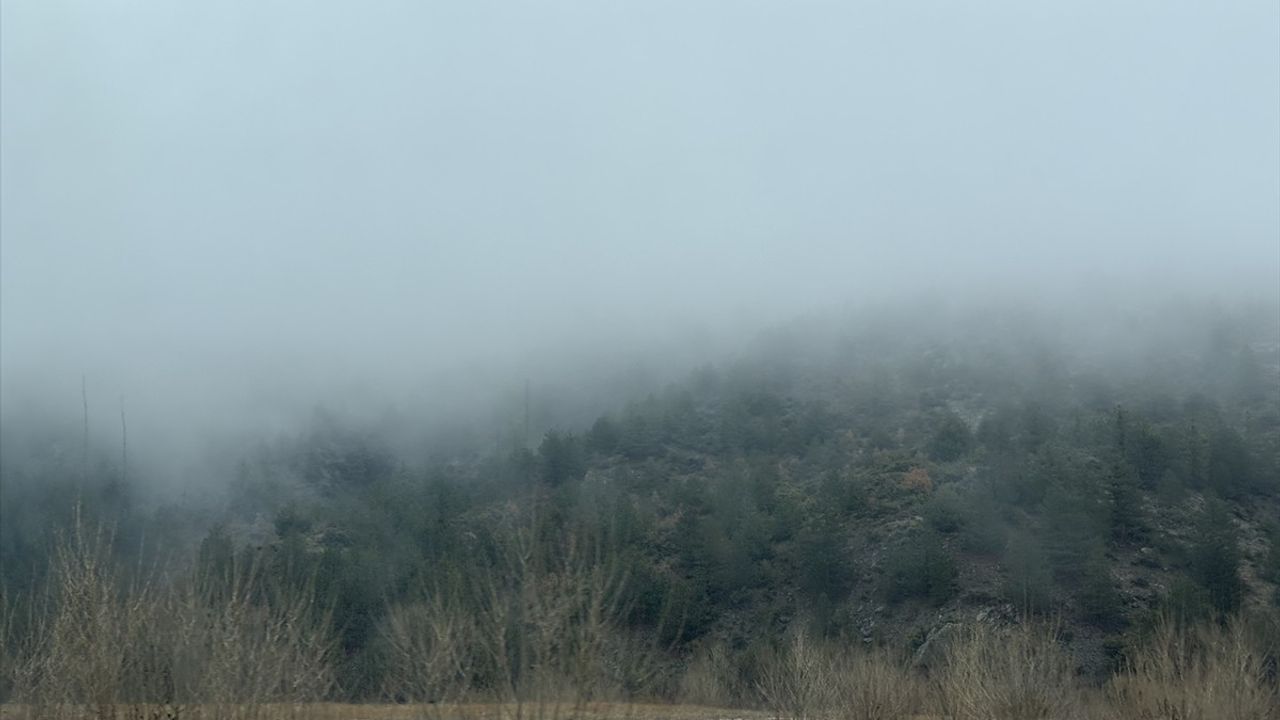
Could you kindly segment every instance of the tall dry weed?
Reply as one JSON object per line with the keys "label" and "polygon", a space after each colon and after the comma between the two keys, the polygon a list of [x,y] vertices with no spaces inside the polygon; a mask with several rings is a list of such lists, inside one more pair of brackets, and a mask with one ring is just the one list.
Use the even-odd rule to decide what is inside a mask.
{"label": "tall dry weed", "polygon": [[[1138,720],[1273,720],[1280,717],[1280,694],[1273,668],[1268,670],[1267,648],[1259,647],[1260,636],[1251,633],[1247,624],[1238,619],[1224,627],[1213,624],[1189,627],[1164,617],[1157,625],[1148,642],[1131,657],[1126,667],[1112,679],[1107,688],[1111,717]],[[1273,647],[1269,649],[1273,661],[1280,649]]]}
{"label": "tall dry weed", "polygon": [[384,691],[389,697],[404,699],[419,706],[424,715],[438,716],[445,703],[455,703],[464,699],[470,690],[476,645],[480,638],[475,616],[453,596],[436,593],[390,607],[382,632],[389,660]]}
{"label": "tall dry weed", "polygon": [[272,718],[301,713],[303,704],[325,699],[331,685],[330,661],[333,643],[308,594],[278,594],[268,599],[252,591],[254,573],[235,573],[215,581],[189,576],[166,584],[155,576],[126,580],[111,560],[111,534],[103,528],[90,528],[77,516],[76,522],[56,548],[47,612],[39,613],[13,671],[14,696],[33,718],[92,718],[96,720],[243,720],[259,718],[270,710]]}
{"label": "tall dry weed", "polygon": [[765,707],[779,716],[799,720],[822,716],[831,709],[836,698],[834,679],[838,671],[834,654],[805,630],[799,629],[791,632],[788,642],[764,660],[757,686]]}
{"label": "tall dry weed", "polygon": [[780,717],[797,719],[824,718],[835,720],[892,720],[911,716],[922,704],[923,692],[921,680],[910,669],[902,656],[885,649],[846,648],[810,637],[806,631],[792,632],[787,644],[765,661],[757,687],[766,707]]}
{"label": "tall dry weed", "polygon": [[1022,720],[1070,718],[1079,715],[1081,700],[1070,657],[1059,645],[1056,631],[1050,626],[1026,624],[1003,630],[984,623],[975,623],[961,628],[947,648],[937,685],[940,714],[959,720]]}
{"label": "tall dry weed", "polygon": [[713,643],[700,648],[690,657],[678,681],[676,698],[683,704],[728,707],[742,702],[744,693],[729,649],[722,643]]}
{"label": "tall dry weed", "polygon": [[839,720],[896,720],[913,716],[923,707],[925,693],[922,679],[913,672],[903,654],[887,648],[873,648],[845,653],[835,680],[836,698],[836,711],[833,716]]}

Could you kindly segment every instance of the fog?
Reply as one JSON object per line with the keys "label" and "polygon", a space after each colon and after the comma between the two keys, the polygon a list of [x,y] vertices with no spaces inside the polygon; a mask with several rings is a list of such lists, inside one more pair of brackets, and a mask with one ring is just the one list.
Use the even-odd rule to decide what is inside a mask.
{"label": "fog", "polygon": [[523,381],[620,402],[628,385],[729,355],[760,330],[793,317],[909,298],[1008,299],[1103,315],[1153,296],[1274,302],[1280,264],[1280,6],[1269,2],[983,2],[238,2],[204,3],[8,0],[0,20],[0,397],[5,424],[59,417],[77,427],[84,377],[96,436],[116,432],[122,395],[134,446],[175,449],[212,430],[279,431],[322,405],[351,413],[428,412],[441,423],[518,398]]}

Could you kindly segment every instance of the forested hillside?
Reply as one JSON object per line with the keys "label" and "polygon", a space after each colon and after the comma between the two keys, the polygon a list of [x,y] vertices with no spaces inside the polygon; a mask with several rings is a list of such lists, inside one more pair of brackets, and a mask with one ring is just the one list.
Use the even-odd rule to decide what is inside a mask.
{"label": "forested hillside", "polygon": [[[1180,622],[1274,615],[1280,607],[1280,348],[1269,312],[1155,316],[1118,334],[1058,326],[1037,317],[914,310],[845,321],[799,320],[764,335],[736,358],[698,368],[583,425],[531,430],[518,406],[493,431],[454,441],[425,464],[399,455],[378,431],[323,412],[299,432],[264,440],[234,460],[230,488],[215,507],[177,498],[157,506],[139,491],[145,479],[124,476],[120,457],[82,453],[76,438],[10,441],[4,454],[0,533],[10,643],[38,630],[76,512],[81,528],[107,527],[119,581],[172,585],[193,574],[218,588],[249,587],[249,604],[306,596],[333,645],[331,698],[367,700],[411,697],[424,676],[404,676],[414,657],[452,642],[475,645],[477,655],[458,667],[480,687],[493,687],[549,662],[570,662],[560,644],[579,637],[572,661],[608,665],[613,685],[637,696],[678,697],[698,673],[715,674],[722,703],[756,696],[763,666],[797,631],[852,647],[899,647],[922,673],[937,664],[949,638],[967,623],[1056,622],[1074,673],[1087,683],[1103,683],[1163,614]],[[550,635],[501,673],[485,643],[464,637],[488,624]],[[645,657],[643,672],[622,659]],[[454,618],[444,636],[435,619]]]}

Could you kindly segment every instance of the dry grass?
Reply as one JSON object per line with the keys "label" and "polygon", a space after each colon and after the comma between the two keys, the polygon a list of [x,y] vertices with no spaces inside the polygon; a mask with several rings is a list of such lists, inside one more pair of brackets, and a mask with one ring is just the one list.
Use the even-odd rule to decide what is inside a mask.
{"label": "dry grass", "polygon": [[1053,627],[1025,624],[1002,630],[980,622],[963,627],[947,648],[944,662],[935,685],[938,714],[960,720],[1022,720],[1072,718],[1081,715],[1080,689],[1074,676],[1070,656],[1059,646],[1057,634]]}
{"label": "dry grass", "polygon": [[391,660],[384,692],[389,696],[398,695],[419,705],[424,715],[438,716],[438,709],[465,696],[473,669],[473,655],[470,644],[476,636],[475,619],[451,597],[436,594],[408,603],[395,605],[389,609],[382,633]]}
{"label": "dry grass", "polygon": [[[1129,666],[1102,689],[1085,684],[1074,673],[1072,661],[1052,625],[1027,624],[1004,628],[979,623],[958,627],[947,644],[943,660],[926,679],[889,650],[850,650],[797,633],[762,662],[755,698],[776,718],[823,720],[879,720],[883,718],[928,718],[940,720],[1280,720],[1280,679],[1277,668],[1280,630],[1272,624],[1237,622],[1224,628],[1212,625],[1184,629],[1170,623],[1160,625],[1147,644],[1136,652]],[[754,700],[735,687],[731,656],[713,646],[693,659],[682,685],[684,698],[728,698],[725,704],[752,705]]]}
{"label": "dry grass", "polygon": [[1108,698],[1111,717],[1138,720],[1275,720],[1280,717],[1280,695],[1274,665],[1280,646],[1263,647],[1268,635],[1250,630],[1247,623],[1238,619],[1225,627],[1211,625],[1188,628],[1166,619],[1158,624],[1148,644],[1136,653],[1126,668],[1108,684]]}
{"label": "dry grass", "polygon": [[53,584],[30,623],[32,631],[6,662],[14,695],[27,717],[108,720],[248,720],[283,717],[286,709],[325,698],[331,687],[329,660],[333,645],[323,617],[314,612],[309,594],[265,599],[255,571],[235,568],[218,576],[192,577],[164,586],[154,577],[125,581],[111,561],[109,533],[77,523],[59,544],[52,569]]}
{"label": "dry grass", "polygon": [[[515,524],[502,539],[496,568],[477,572],[470,585],[443,587],[421,586],[404,601],[390,607],[380,635],[391,666],[383,690],[385,697],[411,701],[417,717],[441,718],[445,712],[455,715],[481,707],[507,720],[558,720],[584,717],[592,703],[627,701],[649,695],[663,665],[653,644],[622,632],[619,621],[626,576],[614,553],[604,552],[600,539],[569,534],[558,538],[554,547],[540,546],[536,524]],[[487,705],[467,705],[477,700]]]}
{"label": "dry grass", "polygon": [[[582,707],[583,720],[770,720],[771,715],[763,711],[722,708],[694,705],[588,703]],[[260,720],[283,720],[287,718],[307,718],[317,720],[420,720],[423,716],[419,707],[412,705],[376,704],[316,703],[300,705],[266,705],[261,708]],[[493,720],[511,716],[516,711],[513,703],[444,704],[436,711],[440,717],[463,720]],[[7,720],[30,720],[30,709],[16,705],[0,706],[0,718]],[[146,708],[138,706],[139,713]]]}
{"label": "dry grass", "polygon": [[836,685],[836,711],[833,715],[841,720],[885,720],[908,717],[920,711],[925,704],[923,679],[911,671],[904,656],[885,647],[846,654]]}
{"label": "dry grass", "polygon": [[885,649],[845,648],[831,643],[814,640],[802,631],[793,633],[788,644],[777,652],[763,668],[758,686],[760,697],[775,716],[798,719],[819,718],[826,720],[894,720],[913,716],[923,704],[924,688],[921,679],[911,671],[903,657]]}
{"label": "dry grass", "polygon": [[739,703],[746,694],[742,689],[730,651],[722,642],[701,647],[689,660],[678,682],[676,690],[679,701],[695,706],[727,707]]}

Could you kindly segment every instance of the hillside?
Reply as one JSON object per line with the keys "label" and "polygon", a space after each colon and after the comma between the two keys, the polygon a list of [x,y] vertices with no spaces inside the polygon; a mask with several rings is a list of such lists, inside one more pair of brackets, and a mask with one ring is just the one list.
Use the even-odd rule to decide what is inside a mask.
{"label": "hillside", "polygon": [[[400,609],[423,599],[475,608],[522,587],[515,577],[590,577],[624,647],[647,647],[657,669],[641,683],[649,695],[677,694],[683,675],[710,657],[720,657],[729,683],[751,689],[761,661],[799,629],[850,646],[904,648],[922,672],[937,664],[952,634],[972,620],[1003,626],[1038,618],[1056,622],[1076,673],[1088,683],[1106,679],[1162,612],[1185,620],[1277,611],[1280,597],[1280,365],[1265,323],[1184,324],[1177,333],[1137,332],[1124,347],[1094,353],[1076,338],[1052,338],[1023,326],[970,324],[920,323],[916,332],[896,332],[888,320],[840,328],[800,322],[766,335],[736,360],[702,368],[583,427],[553,429],[524,446],[517,414],[489,447],[458,441],[452,454],[420,466],[407,461],[376,431],[320,416],[307,430],[260,445],[241,459],[226,505],[215,511],[179,505],[149,508],[110,465],[83,497],[83,511],[116,527],[116,554],[127,568],[184,554],[206,572],[237,573],[248,567],[274,584],[313,592],[327,608],[338,648],[336,697],[361,701],[383,697],[396,661],[388,630]],[[31,524],[32,510],[65,516],[75,493],[54,462],[16,464],[9,457],[4,473],[4,578],[11,597],[40,585],[52,526]]]}

